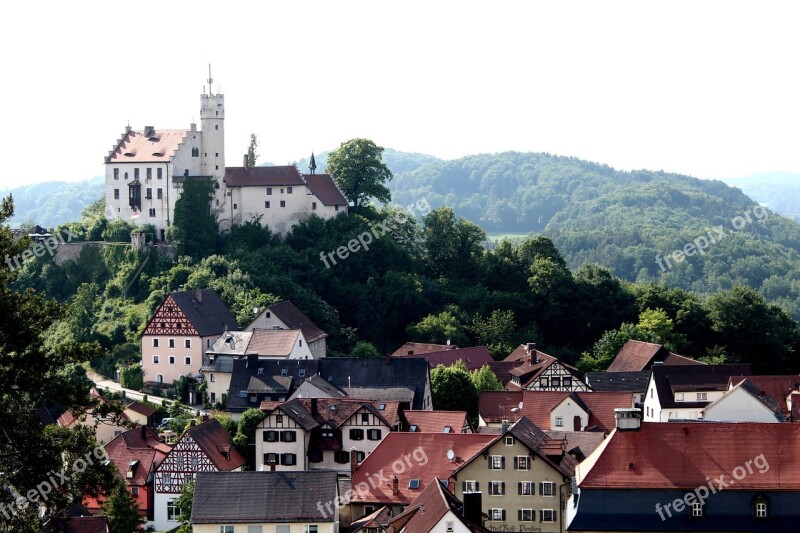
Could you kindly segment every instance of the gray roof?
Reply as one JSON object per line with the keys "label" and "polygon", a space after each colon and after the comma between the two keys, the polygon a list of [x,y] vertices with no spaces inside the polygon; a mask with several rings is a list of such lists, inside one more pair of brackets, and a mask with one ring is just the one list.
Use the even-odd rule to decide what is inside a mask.
{"label": "gray roof", "polygon": [[588,372],[585,376],[587,385],[594,391],[644,392],[647,390],[650,374],[650,370],[645,371],[605,372]]}
{"label": "gray roof", "polygon": [[171,295],[178,306],[201,336],[219,335],[226,330],[239,330],[240,326],[234,316],[214,290],[210,289],[172,292]]}
{"label": "gray roof", "polygon": [[[313,359],[303,360],[287,360],[259,359],[253,355],[233,361],[231,377],[226,409],[233,412],[240,412],[252,407],[258,408],[262,400],[270,400],[279,401],[287,399],[305,378],[316,373],[318,369],[318,361]],[[250,402],[249,393],[264,395],[271,397],[260,397],[254,402]],[[248,360],[257,359],[257,364],[248,366]],[[285,368],[286,376],[282,375]]]}
{"label": "gray roof", "polygon": [[[424,408],[423,403],[425,388],[429,378],[429,367],[426,359],[410,358],[383,358],[379,359],[335,358],[327,358],[319,359],[319,374],[334,385],[348,393],[349,397],[360,397],[370,399],[399,399],[406,402],[408,393],[402,393],[399,389],[405,389],[414,393],[411,409],[420,410]],[[386,393],[392,395],[373,398],[362,394],[376,394]],[[353,392],[349,389],[363,389],[361,393]],[[399,393],[403,394],[403,399],[393,396]]]}
{"label": "gray roof", "polygon": [[201,372],[223,372],[228,373],[232,372],[234,359],[233,356],[227,355],[219,355],[215,356],[213,366],[210,362],[210,358],[207,352],[203,357],[203,365],[201,368]]}
{"label": "gray roof", "polygon": [[323,514],[317,502],[334,502],[338,494],[336,471],[261,472],[201,472],[197,473],[192,509],[191,524],[267,522],[334,522],[334,514]]}

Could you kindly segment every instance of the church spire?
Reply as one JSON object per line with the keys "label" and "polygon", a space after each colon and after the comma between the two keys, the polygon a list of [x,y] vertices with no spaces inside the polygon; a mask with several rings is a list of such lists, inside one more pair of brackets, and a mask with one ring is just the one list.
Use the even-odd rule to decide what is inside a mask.
{"label": "church spire", "polygon": [[312,152],[309,165],[310,174],[315,174],[315,171],[317,167],[316,164],[315,160],[314,153]]}

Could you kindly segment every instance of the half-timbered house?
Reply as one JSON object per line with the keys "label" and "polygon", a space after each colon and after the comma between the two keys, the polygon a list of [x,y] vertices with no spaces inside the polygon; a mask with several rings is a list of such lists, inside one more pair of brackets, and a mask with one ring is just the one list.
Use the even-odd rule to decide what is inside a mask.
{"label": "half-timbered house", "polygon": [[589,390],[582,379],[580,371],[537,349],[535,344],[529,343],[521,345],[505,358],[503,362],[519,362],[517,366],[508,371],[512,378],[506,385],[506,389],[513,390],[585,391]]}
{"label": "half-timbered house", "polygon": [[239,323],[217,294],[211,289],[171,292],[150,319],[142,335],[142,365],[145,382],[150,382],[171,384],[182,375],[195,375],[200,371],[203,361],[203,354],[222,333],[228,330],[239,330]]}
{"label": "half-timbered house", "polygon": [[175,503],[184,485],[195,478],[197,472],[225,472],[241,470],[246,463],[245,458],[235,450],[228,434],[216,419],[212,419],[189,428],[179,439],[155,471],[154,524],[157,530],[169,530],[179,525],[178,518],[180,512]]}

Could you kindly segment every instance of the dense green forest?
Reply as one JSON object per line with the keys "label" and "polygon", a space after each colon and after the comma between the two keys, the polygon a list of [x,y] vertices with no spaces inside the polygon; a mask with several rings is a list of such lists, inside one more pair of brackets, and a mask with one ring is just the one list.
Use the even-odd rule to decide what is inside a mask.
{"label": "dense green forest", "polygon": [[794,173],[774,173],[761,173],[739,178],[724,179],[723,181],[733,187],[739,188],[750,197],[775,211],[800,223],[800,174]]}
{"label": "dense green forest", "polygon": [[0,190],[0,198],[13,195],[15,210],[15,215],[6,222],[14,228],[24,224],[37,224],[45,228],[52,228],[67,222],[78,220],[83,209],[96,200],[104,194],[104,177],[96,177],[91,179],[74,182],[51,181],[16,187],[12,189]]}

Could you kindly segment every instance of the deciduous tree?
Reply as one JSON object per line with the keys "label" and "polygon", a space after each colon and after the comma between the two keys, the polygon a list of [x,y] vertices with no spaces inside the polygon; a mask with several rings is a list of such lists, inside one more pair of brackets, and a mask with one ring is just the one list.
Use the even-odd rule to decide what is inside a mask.
{"label": "deciduous tree", "polygon": [[384,149],[368,139],[360,138],[355,138],[341,144],[338,149],[328,154],[326,171],[331,174],[347,199],[351,201],[356,209],[371,198],[387,204],[391,199],[391,193],[384,183],[392,179],[392,173],[382,160],[382,153]]}

